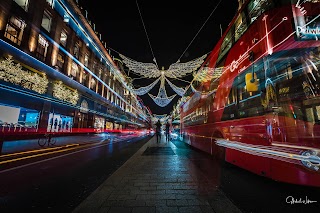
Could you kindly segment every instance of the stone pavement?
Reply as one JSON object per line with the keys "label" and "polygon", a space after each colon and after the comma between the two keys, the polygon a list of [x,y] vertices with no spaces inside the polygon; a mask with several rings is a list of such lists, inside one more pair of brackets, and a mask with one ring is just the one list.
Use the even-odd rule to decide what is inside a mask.
{"label": "stone pavement", "polygon": [[166,143],[163,136],[160,143],[156,143],[156,137],[151,138],[143,147],[115,172],[76,208],[73,213],[96,213],[104,212],[113,213],[132,212],[130,213],[177,212],[189,213],[206,212],[227,213],[231,212],[238,213],[242,213],[224,194],[212,180],[210,180],[185,156],[175,154],[176,146],[170,142]]}

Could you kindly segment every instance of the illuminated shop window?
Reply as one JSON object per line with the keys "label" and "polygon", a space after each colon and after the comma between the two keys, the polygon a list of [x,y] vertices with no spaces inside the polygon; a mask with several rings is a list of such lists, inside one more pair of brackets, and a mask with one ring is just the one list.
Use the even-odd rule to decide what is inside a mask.
{"label": "illuminated shop window", "polygon": [[104,118],[99,116],[95,116],[94,127],[94,129],[98,129],[103,130],[105,126],[105,120]]}
{"label": "illuminated shop window", "polygon": [[29,0],[14,0],[16,3],[26,11],[28,11]]}
{"label": "illuminated shop window", "polygon": [[37,130],[39,119],[39,111],[31,109],[29,109],[17,106],[12,106],[4,105],[0,103],[0,131],[5,132],[33,132]]}
{"label": "illuminated shop window", "polygon": [[49,132],[70,132],[72,131],[73,123],[73,117],[63,115],[55,113],[50,113],[49,116],[47,130]]}
{"label": "illuminated shop window", "polygon": [[49,43],[43,36],[39,35],[38,43],[37,48],[37,52],[36,54],[37,58],[43,61],[45,60],[47,52],[47,49],[49,45]]}
{"label": "illuminated shop window", "polygon": [[4,36],[5,37],[12,41],[14,43],[20,45],[24,30],[26,26],[26,25],[23,20],[16,18],[18,17],[12,16],[6,26],[6,28]]}
{"label": "illuminated shop window", "polygon": [[67,36],[68,38],[67,33],[65,30],[62,30],[61,34],[60,35],[60,44],[65,47],[67,42]]}
{"label": "illuminated shop window", "polygon": [[43,16],[41,26],[46,30],[49,32],[50,32],[52,19],[51,15],[46,11],[45,11]]}

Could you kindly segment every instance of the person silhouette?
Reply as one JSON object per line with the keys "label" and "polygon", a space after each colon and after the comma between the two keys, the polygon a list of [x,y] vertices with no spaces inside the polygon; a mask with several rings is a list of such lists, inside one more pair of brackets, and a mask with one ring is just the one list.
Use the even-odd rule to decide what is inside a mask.
{"label": "person silhouette", "polygon": [[170,136],[170,124],[168,121],[166,124],[166,132],[165,130],[166,136],[166,140],[168,143]]}
{"label": "person silhouette", "polygon": [[159,119],[155,125],[156,125],[156,131],[157,143],[159,143],[161,139],[161,123]]}

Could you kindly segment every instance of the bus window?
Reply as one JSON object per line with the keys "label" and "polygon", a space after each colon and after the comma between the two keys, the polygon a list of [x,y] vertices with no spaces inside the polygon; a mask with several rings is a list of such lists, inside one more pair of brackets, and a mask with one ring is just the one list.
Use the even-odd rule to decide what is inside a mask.
{"label": "bus window", "polygon": [[250,22],[250,24],[255,21],[258,17],[266,11],[270,9],[273,5],[273,4],[272,0],[251,0],[248,4],[247,8]]}
{"label": "bus window", "polygon": [[253,83],[251,82],[252,78],[252,72],[249,68],[246,72],[240,74],[237,81],[235,81],[237,90],[238,112],[238,117],[241,118],[261,115],[264,113],[264,109],[262,105],[261,96],[261,90],[264,89],[264,70],[262,65],[257,65],[256,69],[258,70],[254,73],[254,81]]}
{"label": "bus window", "polygon": [[239,16],[235,22],[235,40],[236,42],[247,29],[247,24],[246,19],[244,13],[240,13]]}
{"label": "bus window", "polygon": [[232,46],[233,42],[233,29],[232,27],[226,35],[221,45],[219,56],[217,61],[219,62],[223,57],[229,50]]}
{"label": "bus window", "polygon": [[236,110],[237,112],[236,105],[236,88],[231,88],[229,94],[227,98],[226,96],[226,106],[225,106],[222,118],[222,120],[228,120],[235,119],[236,117]]}

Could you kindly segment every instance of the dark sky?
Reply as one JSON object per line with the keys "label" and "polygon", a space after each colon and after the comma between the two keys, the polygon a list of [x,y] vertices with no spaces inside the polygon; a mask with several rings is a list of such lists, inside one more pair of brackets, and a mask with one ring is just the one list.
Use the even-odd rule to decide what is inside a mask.
{"label": "dark sky", "polygon": [[[88,11],[88,19],[95,23],[96,31],[102,34],[102,40],[107,43],[107,48],[110,48],[112,55],[118,58],[118,52],[134,60],[141,62],[152,62],[154,56],[160,69],[163,67],[166,69],[180,58],[180,62],[186,62],[192,60],[210,52],[214,47],[220,37],[220,23],[223,30],[225,30],[236,12],[238,5],[237,0],[206,0],[184,1],[165,0],[159,1],[145,0],[117,1],[87,0],[79,0],[79,5]],[[144,94],[141,98],[146,106],[148,106],[154,114],[169,114],[180,97],[177,95],[170,104],[165,107],[160,107],[155,104],[148,94]],[[134,80],[133,83],[136,88],[148,85],[157,79],[144,79],[138,80]],[[184,88],[189,84],[179,80],[169,79],[176,85]],[[149,93],[156,96],[160,85],[158,83]],[[175,94],[169,86],[166,86],[168,96]],[[187,82],[192,80],[192,75],[189,75],[184,78]],[[130,72],[129,76],[133,78],[139,77]]]}

